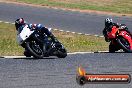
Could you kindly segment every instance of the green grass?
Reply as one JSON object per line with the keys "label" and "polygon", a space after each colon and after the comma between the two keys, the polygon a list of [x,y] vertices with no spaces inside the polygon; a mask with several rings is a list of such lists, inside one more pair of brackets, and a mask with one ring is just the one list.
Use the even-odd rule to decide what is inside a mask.
{"label": "green grass", "polygon": [[[64,45],[68,51],[69,52],[86,51],[98,51],[103,50],[103,51],[108,49],[108,42],[107,44],[104,40],[104,38],[102,38],[91,36],[81,35],[69,33],[56,31],[53,31],[53,33]],[[23,55],[23,51],[24,49],[20,46],[17,44],[16,39],[16,31],[14,25],[10,24],[0,23],[0,55]]]}
{"label": "green grass", "polygon": [[78,9],[92,10],[105,11],[119,13],[132,14],[132,0],[60,0],[62,1],[58,0],[16,0],[14,1],[20,2],[24,2],[32,4],[39,4],[44,6],[59,7],[67,8]]}
{"label": "green grass", "polygon": [[22,55],[20,54],[24,51],[23,50],[20,46],[19,47],[16,41],[16,33],[14,25],[10,24],[0,23],[0,55]]}
{"label": "green grass", "polygon": [[101,51],[108,50],[108,42],[107,44],[104,40],[104,38],[97,37],[91,36],[81,35],[69,33],[63,32],[54,31],[54,33],[57,37],[65,46],[68,50],[70,52],[85,51],[94,51],[92,52]]}

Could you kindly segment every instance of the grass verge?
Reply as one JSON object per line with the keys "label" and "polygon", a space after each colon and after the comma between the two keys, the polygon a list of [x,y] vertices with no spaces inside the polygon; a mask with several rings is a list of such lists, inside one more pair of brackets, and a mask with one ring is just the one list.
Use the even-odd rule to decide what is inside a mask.
{"label": "grass verge", "polygon": [[131,3],[132,5],[132,0],[7,0],[10,1],[23,2],[33,4],[38,4],[44,6],[58,7],[65,8],[77,9],[86,10],[92,10],[105,11],[117,13],[119,13],[132,14],[132,7]]}
{"label": "grass verge", "polygon": [[[81,35],[69,33],[57,31],[53,31],[53,33],[58,39],[59,40],[62,42],[68,51],[69,52],[87,51],[99,51],[103,50],[103,51],[108,49],[108,42],[107,44],[104,40],[104,38],[97,37],[91,36]],[[13,24],[0,23],[0,54],[1,56],[6,55],[23,55],[23,48],[17,44],[16,39],[16,32],[15,28]]]}

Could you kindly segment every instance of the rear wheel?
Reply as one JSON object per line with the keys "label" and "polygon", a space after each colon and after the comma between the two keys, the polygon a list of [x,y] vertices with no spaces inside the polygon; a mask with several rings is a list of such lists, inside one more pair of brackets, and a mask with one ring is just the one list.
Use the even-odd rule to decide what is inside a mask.
{"label": "rear wheel", "polygon": [[25,49],[24,54],[26,57],[31,57],[32,56],[30,52],[26,50]]}
{"label": "rear wheel", "polygon": [[44,54],[42,48],[43,47],[39,47],[41,46],[35,42],[37,41],[32,41],[30,42],[26,42],[27,49],[28,49],[33,56],[33,57],[38,58],[43,58]]}

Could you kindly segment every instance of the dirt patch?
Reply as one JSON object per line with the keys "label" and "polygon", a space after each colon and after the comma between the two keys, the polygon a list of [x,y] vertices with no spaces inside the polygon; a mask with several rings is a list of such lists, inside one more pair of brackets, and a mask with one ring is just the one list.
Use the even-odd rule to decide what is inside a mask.
{"label": "dirt patch", "polygon": [[[80,9],[68,9],[68,8],[61,8],[62,10],[79,11],[79,12],[84,12],[84,13],[94,13],[94,14],[100,14],[100,15],[113,15],[113,16],[132,16],[132,14],[120,14],[121,13],[105,12],[105,11],[96,11],[96,10],[80,10]],[[59,7],[50,7],[50,6],[44,6],[45,5],[27,4],[27,3],[23,3],[22,1],[21,3],[18,2],[16,2],[16,0],[6,0],[6,1],[5,0],[0,0],[0,2],[3,2],[3,3],[12,3],[12,4],[28,5],[28,6],[35,6],[35,7],[46,7],[46,8],[60,9]],[[93,0],[93,2],[97,2],[97,1],[100,1],[101,2],[102,1],[102,2],[107,2],[108,3],[108,2],[113,2],[114,0]],[[51,0],[51,1],[60,1],[60,0]],[[73,0],[73,1],[80,1],[80,0]],[[91,1],[91,0],[84,0],[84,1]],[[71,1],[71,0],[65,0],[65,1]],[[118,1],[118,0],[115,0],[115,1]],[[64,1],[64,0],[63,0]]]}

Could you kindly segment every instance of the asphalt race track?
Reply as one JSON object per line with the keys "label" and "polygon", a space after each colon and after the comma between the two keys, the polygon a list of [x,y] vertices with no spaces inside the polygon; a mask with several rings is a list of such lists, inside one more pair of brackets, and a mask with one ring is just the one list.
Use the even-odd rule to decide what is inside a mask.
{"label": "asphalt race track", "polygon": [[[126,84],[87,84],[83,86],[78,85],[76,82],[76,73],[77,67],[81,65],[85,70],[86,68],[87,73],[100,73],[98,74],[105,73],[115,73],[128,74],[132,75],[132,54],[130,53],[90,53],[86,54],[78,54],[68,55],[66,58],[62,59],[54,58],[56,57],[42,59],[24,58],[2,58],[1,56],[0,63],[0,88],[132,88],[132,83]],[[12,22],[19,17],[24,17],[28,22],[35,23],[42,23],[49,27],[61,29],[71,31],[86,33],[102,35],[102,31],[104,24],[104,19],[107,17],[112,17],[117,22],[123,23],[127,24],[130,30],[132,29],[132,18],[130,17],[119,17],[100,15],[94,14],[90,14],[75,12],[51,9],[49,8],[42,8],[26,6],[22,6],[13,4],[10,4],[0,3],[0,20]]]}
{"label": "asphalt race track", "polygon": [[87,73],[116,73],[127,74],[127,73],[132,75],[132,58],[131,53],[117,53],[113,54],[109,53],[90,53],[88,54],[82,54],[68,55],[65,59],[49,58],[42,59],[14,58],[10,59],[6,58],[0,59],[0,88],[132,88],[132,83],[126,84],[87,84],[82,87],[76,83],[76,75],[77,67],[80,65],[86,69]]}
{"label": "asphalt race track", "polygon": [[55,28],[68,31],[80,32],[82,33],[95,34],[102,35],[102,31],[104,27],[104,19],[108,17],[112,17],[115,21],[116,22],[128,24],[127,25],[130,30],[132,30],[132,17],[123,17],[109,16],[93,14],[81,13],[77,12],[65,11],[59,9],[43,8],[36,7],[26,6],[11,4],[0,3],[0,20],[5,21],[14,22],[17,18],[22,17],[26,19],[28,23],[40,23],[44,24],[48,27]]}

